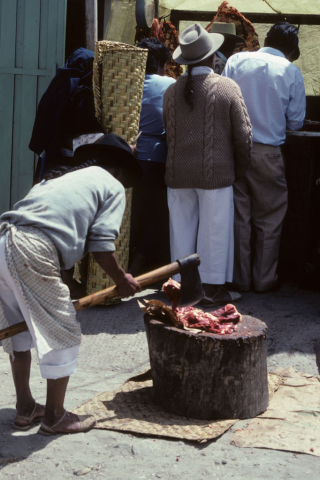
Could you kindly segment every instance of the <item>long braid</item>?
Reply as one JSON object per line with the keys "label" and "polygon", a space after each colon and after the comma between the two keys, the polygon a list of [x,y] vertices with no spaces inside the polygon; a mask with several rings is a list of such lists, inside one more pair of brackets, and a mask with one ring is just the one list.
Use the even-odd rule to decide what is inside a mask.
{"label": "long braid", "polygon": [[189,65],[188,68],[188,72],[187,81],[184,90],[184,96],[187,103],[189,105],[191,110],[193,109],[194,105],[193,101],[194,93],[192,87],[192,71],[193,65]]}
{"label": "long braid", "polygon": [[51,180],[62,176],[68,173],[85,168],[92,166],[100,166],[101,161],[100,163],[97,159],[91,159],[93,160],[88,160],[83,162],[78,165],[74,166],[75,167],[64,165],[58,166],[48,171],[44,176],[44,180]]}

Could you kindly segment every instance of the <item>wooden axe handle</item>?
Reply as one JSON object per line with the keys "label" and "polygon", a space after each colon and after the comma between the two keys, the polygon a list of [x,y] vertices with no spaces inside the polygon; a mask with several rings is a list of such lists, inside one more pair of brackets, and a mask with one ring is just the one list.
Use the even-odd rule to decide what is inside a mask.
{"label": "wooden axe handle", "polygon": [[[173,263],[147,273],[135,278],[135,279],[140,285],[142,289],[147,286],[156,282],[164,280],[171,276],[180,272],[180,266],[178,262]],[[113,298],[119,296],[118,290],[116,286],[113,286],[108,288],[92,294],[85,297],[74,302],[74,306],[77,311],[97,305],[102,303],[104,300]]]}
{"label": "wooden axe handle", "polygon": [[[173,262],[173,263],[157,269],[135,278],[136,281],[140,284],[142,289],[147,286],[160,281],[165,280],[169,277],[180,272],[180,266],[178,262]],[[104,300],[113,298],[119,296],[119,295],[116,285],[108,288],[82,298],[73,302],[75,310],[77,311],[91,307],[102,303]],[[24,321],[1,330],[0,331],[0,341],[27,330],[29,329]],[[199,259],[198,255],[194,256]]]}

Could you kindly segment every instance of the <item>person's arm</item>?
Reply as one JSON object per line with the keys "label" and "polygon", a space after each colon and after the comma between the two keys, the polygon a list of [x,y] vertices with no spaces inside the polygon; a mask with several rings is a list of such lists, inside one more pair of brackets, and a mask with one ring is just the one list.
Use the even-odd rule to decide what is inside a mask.
{"label": "person's arm", "polygon": [[235,168],[236,178],[243,176],[251,161],[252,135],[252,128],[248,112],[239,87],[235,85],[235,94],[232,100],[231,111],[230,110],[231,116],[233,143],[235,148]]}
{"label": "person's arm", "polygon": [[100,207],[89,230],[87,238],[87,251],[92,252],[95,259],[102,268],[114,281],[118,287],[119,293],[122,298],[132,296],[141,290],[140,286],[133,278],[130,274],[125,273],[118,263],[115,254],[115,248],[114,241],[118,238],[122,219],[125,207],[125,189],[110,175],[108,180],[103,177],[105,183],[108,181],[108,194],[100,192]]}
{"label": "person's arm", "polygon": [[166,132],[167,126],[167,95],[165,91],[163,98],[163,121],[165,130]]}
{"label": "person's arm", "polygon": [[136,293],[141,291],[141,287],[137,281],[133,278],[131,274],[126,273],[120,266],[117,260],[114,252],[92,252],[94,258],[100,266],[114,281],[116,285],[119,292],[120,297],[124,298],[132,296]]}
{"label": "person's arm", "polygon": [[287,109],[286,116],[286,126],[287,130],[296,131],[302,128],[305,116],[306,106],[306,97],[305,92],[304,81],[301,72],[297,67],[296,72],[296,79],[295,84],[291,87],[289,104]]}

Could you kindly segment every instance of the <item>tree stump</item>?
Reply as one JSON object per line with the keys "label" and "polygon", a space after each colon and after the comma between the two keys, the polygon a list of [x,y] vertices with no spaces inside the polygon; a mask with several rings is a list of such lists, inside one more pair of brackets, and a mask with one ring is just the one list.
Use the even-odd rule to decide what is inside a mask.
{"label": "tree stump", "polygon": [[220,335],[209,333],[195,333],[169,326],[147,314],[144,317],[148,342],[155,402],[170,411],[190,418],[210,420],[215,419],[252,418],[265,411],[269,403],[267,369],[267,354],[266,339],[267,325],[255,318],[248,316],[244,316],[236,331],[227,335]]}

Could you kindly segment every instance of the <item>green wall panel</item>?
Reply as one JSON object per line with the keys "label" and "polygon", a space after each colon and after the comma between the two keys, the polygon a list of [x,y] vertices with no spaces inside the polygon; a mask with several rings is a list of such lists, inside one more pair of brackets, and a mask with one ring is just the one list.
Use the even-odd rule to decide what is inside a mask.
{"label": "green wall panel", "polygon": [[12,138],[13,113],[14,97],[14,75],[0,75],[0,127],[1,137],[0,160],[0,213],[8,209],[10,204],[11,178]]}
{"label": "green wall panel", "polygon": [[23,67],[30,68],[38,68],[39,41],[40,19],[40,0],[28,0],[25,5],[24,28],[24,42],[23,63]]}
{"label": "green wall panel", "polygon": [[1,4],[0,21],[0,67],[11,67],[15,66],[15,41],[16,29],[17,7],[16,0],[2,0]]}
{"label": "green wall panel", "polygon": [[32,185],[33,174],[37,158],[28,148],[32,132],[37,106],[44,92],[55,74],[58,67],[64,64],[66,9],[67,0],[0,0],[0,126],[2,146],[0,150],[0,213],[5,211],[28,192]]}
{"label": "green wall panel", "polygon": [[26,76],[21,75],[16,76],[15,89],[15,106],[14,117],[16,120],[14,124],[13,135],[12,175],[11,180],[11,205],[15,203],[21,198],[26,195],[32,185],[34,166],[34,154],[28,148],[32,131],[33,123],[29,119],[35,117],[36,111],[37,85],[37,77],[33,76]]}
{"label": "green wall panel", "polygon": [[49,0],[42,0],[41,4],[40,21],[40,28],[39,32],[40,36],[39,45],[39,53],[38,57],[39,61],[39,69],[47,69],[48,41],[48,33],[49,11]]}

